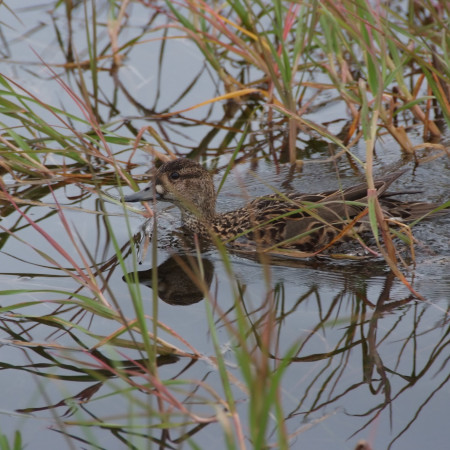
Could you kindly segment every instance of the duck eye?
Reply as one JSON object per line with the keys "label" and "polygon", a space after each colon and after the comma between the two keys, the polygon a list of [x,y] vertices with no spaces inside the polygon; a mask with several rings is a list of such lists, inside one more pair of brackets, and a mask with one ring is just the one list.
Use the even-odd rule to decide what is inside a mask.
{"label": "duck eye", "polygon": [[175,180],[179,179],[180,178],[180,174],[177,172],[172,172],[170,175],[170,179]]}

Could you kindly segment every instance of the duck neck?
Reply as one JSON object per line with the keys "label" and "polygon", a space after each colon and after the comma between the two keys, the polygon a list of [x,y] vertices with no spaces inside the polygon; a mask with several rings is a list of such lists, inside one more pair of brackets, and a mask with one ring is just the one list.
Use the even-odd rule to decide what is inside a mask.
{"label": "duck neck", "polygon": [[216,206],[216,196],[213,187],[211,191],[203,190],[196,193],[191,193],[190,203],[184,202],[178,205],[181,211],[183,226],[196,233],[204,234],[208,234],[207,230],[209,229],[211,224],[215,221],[217,216],[215,208]]}
{"label": "duck neck", "polygon": [[192,232],[202,235],[209,235],[208,230],[210,226],[214,220],[216,216],[215,214],[206,216],[204,215],[199,216],[199,215],[187,210],[182,210],[182,225],[186,228]]}

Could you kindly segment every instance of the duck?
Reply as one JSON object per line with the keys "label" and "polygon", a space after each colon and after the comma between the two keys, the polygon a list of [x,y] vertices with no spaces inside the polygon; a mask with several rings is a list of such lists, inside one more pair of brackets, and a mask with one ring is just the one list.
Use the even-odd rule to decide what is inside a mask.
{"label": "duck", "polygon": [[[369,218],[364,213],[368,207],[367,184],[363,183],[343,189],[318,193],[276,193],[256,198],[238,209],[221,213],[216,211],[216,194],[213,177],[204,167],[197,162],[187,158],[178,158],[162,164],[157,170],[152,182],[140,191],[123,197],[125,202],[159,201],[173,203],[181,212],[181,225],[183,230],[202,239],[210,241],[216,238],[225,243],[234,246],[251,244],[266,248],[294,249],[303,252],[319,252],[324,248],[331,246],[342,238],[358,238],[359,233],[370,230]],[[431,212],[439,206],[434,203],[401,201],[393,197],[407,192],[389,193],[387,188],[406,171],[398,171],[375,180],[374,184],[377,191],[377,196],[385,217],[399,222],[406,223],[416,220]]]}

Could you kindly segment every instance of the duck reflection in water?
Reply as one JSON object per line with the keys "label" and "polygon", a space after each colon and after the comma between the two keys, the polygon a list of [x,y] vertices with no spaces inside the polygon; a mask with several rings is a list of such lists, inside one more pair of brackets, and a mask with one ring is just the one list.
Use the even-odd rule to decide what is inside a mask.
{"label": "duck reflection in water", "polygon": [[[201,301],[204,297],[204,292],[210,288],[214,272],[214,265],[209,259],[205,258],[198,259],[197,256],[176,254],[172,256],[157,267],[157,290],[159,298],[165,302],[172,305],[190,305]],[[154,289],[152,285],[153,269],[137,272],[139,283]],[[130,272],[124,279],[124,281],[127,276],[129,281],[134,281],[134,273]]]}

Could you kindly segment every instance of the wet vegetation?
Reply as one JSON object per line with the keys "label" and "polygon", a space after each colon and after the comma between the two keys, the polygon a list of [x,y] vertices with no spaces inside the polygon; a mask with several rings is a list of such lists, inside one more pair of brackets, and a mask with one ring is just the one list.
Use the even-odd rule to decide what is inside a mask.
{"label": "wet vegetation", "polygon": [[[448,400],[448,295],[450,291],[449,218],[440,214],[429,224],[396,229],[384,218],[374,190],[374,176],[407,167],[406,188],[413,197],[449,208],[450,40],[448,2],[409,1],[371,2],[203,1],[42,2],[32,6],[18,0],[1,3],[0,144],[1,378],[5,390],[0,439],[1,449],[29,447],[38,431],[46,448],[181,448],[355,448],[358,441],[366,448],[444,447],[448,439],[439,400]],[[321,254],[305,259],[281,252],[230,252],[221,243],[204,253],[195,239],[189,252],[182,251],[177,242],[172,210],[160,205],[156,221],[151,206],[131,207],[117,199],[149,179],[147,171],[157,160],[165,160],[181,155],[203,162],[217,177],[223,208],[234,207],[237,196],[304,189],[336,188],[366,179],[374,257],[342,261]]]}

